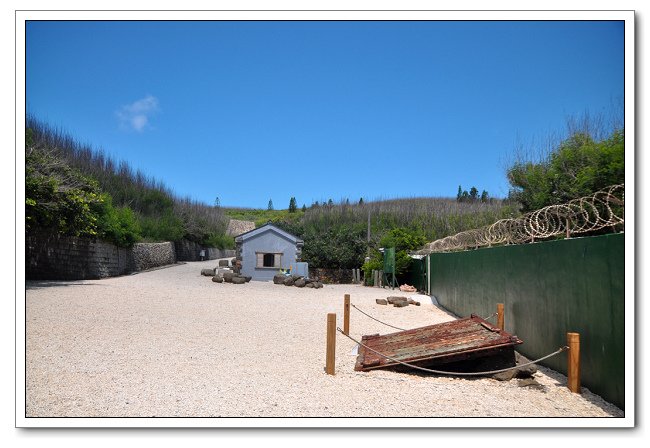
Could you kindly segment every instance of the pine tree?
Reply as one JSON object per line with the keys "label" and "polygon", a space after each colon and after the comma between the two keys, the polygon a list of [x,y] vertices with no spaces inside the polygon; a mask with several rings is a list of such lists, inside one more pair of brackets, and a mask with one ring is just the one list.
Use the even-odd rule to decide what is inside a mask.
{"label": "pine tree", "polygon": [[363,198],[360,198],[359,201],[360,202],[357,204],[362,205],[364,204]]}
{"label": "pine tree", "polygon": [[214,206],[218,208],[221,206],[220,202],[220,198],[217,196],[215,200]]}
{"label": "pine tree", "polygon": [[272,199],[269,199],[268,206],[267,210],[274,210]]}
{"label": "pine tree", "polygon": [[303,204],[302,209],[303,212],[306,212],[307,208],[305,204]]}
{"label": "pine tree", "polygon": [[463,193],[461,185],[458,186],[457,198],[457,202],[461,202],[462,201]]}
{"label": "pine tree", "polygon": [[295,197],[291,197],[290,200],[288,209],[289,213],[295,213],[297,209],[296,201]]}
{"label": "pine tree", "polygon": [[476,201],[478,198],[478,190],[477,188],[473,186],[470,190],[469,195],[472,201]]}

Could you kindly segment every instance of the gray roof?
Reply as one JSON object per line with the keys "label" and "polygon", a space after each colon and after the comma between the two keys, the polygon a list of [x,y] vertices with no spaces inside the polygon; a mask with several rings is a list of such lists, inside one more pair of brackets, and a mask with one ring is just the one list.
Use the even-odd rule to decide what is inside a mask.
{"label": "gray roof", "polygon": [[267,224],[244,233],[239,235],[234,239],[238,242],[242,242],[250,238],[266,232],[270,231],[274,232],[295,243],[301,245],[305,242],[303,240],[289,233],[270,223]]}

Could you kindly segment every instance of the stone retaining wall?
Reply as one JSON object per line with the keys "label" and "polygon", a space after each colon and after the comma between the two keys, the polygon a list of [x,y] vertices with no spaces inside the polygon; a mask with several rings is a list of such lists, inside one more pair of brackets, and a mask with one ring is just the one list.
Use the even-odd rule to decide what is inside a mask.
{"label": "stone retaining wall", "polygon": [[309,276],[313,278],[315,277],[319,278],[322,283],[331,284],[353,284],[353,269],[335,269],[315,268],[309,267]]}
{"label": "stone retaining wall", "polygon": [[[26,280],[72,280],[95,279],[122,275],[176,263],[178,261],[198,261],[201,248],[205,250],[206,259],[214,259],[234,257],[236,251],[213,248],[202,248],[198,244],[187,241],[179,243],[166,242],[158,243],[137,243],[131,248],[121,248],[107,242],[85,238],[60,236],[43,233],[26,237]],[[181,254],[176,251],[180,246]]]}
{"label": "stone retaining wall", "polygon": [[233,257],[235,256],[235,251],[228,249],[209,248],[201,246],[200,244],[187,240],[183,240],[174,242],[176,257],[178,261],[201,261],[200,254],[201,250],[205,250],[205,260],[209,260],[222,258]]}
{"label": "stone retaining wall", "polygon": [[37,280],[67,280],[94,279],[127,274],[135,270],[135,264],[131,249],[121,248],[109,243],[85,238],[69,237],[47,234],[26,236],[26,278]]}
{"label": "stone retaining wall", "polygon": [[176,262],[175,245],[171,242],[165,242],[161,243],[136,243],[131,250],[134,262],[134,271],[140,271],[166,265],[173,264]]}

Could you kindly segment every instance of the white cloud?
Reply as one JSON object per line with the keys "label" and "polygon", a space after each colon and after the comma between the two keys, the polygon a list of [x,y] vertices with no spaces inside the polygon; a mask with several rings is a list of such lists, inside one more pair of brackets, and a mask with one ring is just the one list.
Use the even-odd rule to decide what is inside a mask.
{"label": "white cloud", "polygon": [[159,111],[159,103],[156,97],[149,95],[144,98],[138,100],[130,104],[122,106],[116,113],[117,116],[120,122],[120,126],[125,129],[132,129],[140,132],[144,130],[148,124],[150,115],[151,115]]}

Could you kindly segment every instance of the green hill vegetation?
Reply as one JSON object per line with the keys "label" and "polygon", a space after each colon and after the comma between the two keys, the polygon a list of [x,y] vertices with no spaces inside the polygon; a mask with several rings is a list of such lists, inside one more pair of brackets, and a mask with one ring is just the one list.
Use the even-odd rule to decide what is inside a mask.
{"label": "green hill vegetation", "polygon": [[[269,221],[304,240],[302,258],[312,266],[326,268],[358,268],[363,266],[367,279],[372,269],[381,269],[382,260],[379,247],[396,247],[398,273],[404,273],[410,262],[407,252],[421,248],[427,242],[465,230],[489,224],[499,219],[512,216],[516,212],[517,206],[507,201],[495,199],[484,202],[459,201],[449,198],[420,197],[414,198],[383,200],[350,204],[347,200],[337,203],[313,204],[300,215],[297,213],[288,220],[280,216]],[[366,256],[371,260],[366,263]]]}
{"label": "green hill vegetation", "polygon": [[70,136],[52,129],[32,117],[28,117],[26,129],[26,232],[52,232],[65,235],[100,238],[122,246],[129,246],[138,241],[177,241],[185,239],[211,247],[234,248],[234,240],[226,235],[228,219],[220,209],[185,198],[178,198],[162,183],[148,177],[140,171],[134,171],[124,162],[117,163],[102,152],[77,142]]}
{"label": "green hill vegetation", "polygon": [[214,206],[174,196],[166,186],[138,171],[134,171],[124,162],[119,163],[62,133],[55,131],[28,116],[26,134],[26,233],[44,231],[62,234],[105,239],[126,247],[137,241],[175,241],[186,239],[211,247],[232,248],[235,241],[225,233],[229,219],[252,221],[258,226],[271,222],[305,240],[303,260],[318,268],[363,268],[368,279],[371,269],[382,269],[381,247],[395,247],[398,278],[405,273],[411,260],[407,254],[422,247],[425,243],[466,230],[482,227],[504,218],[516,217],[525,212],[590,194],[606,186],[624,183],[624,127],[614,127],[610,133],[596,132],[587,126],[575,129],[536,160],[519,156],[505,171],[512,188],[507,199],[492,198],[487,191],[472,187],[468,192],[459,187],[455,198],[425,197],[352,202],[348,199],[298,206],[294,197],[288,198],[288,209],[275,209],[270,199],[267,209],[230,208],[220,207],[218,197]]}
{"label": "green hill vegetation", "polygon": [[577,131],[561,142],[539,161],[517,160],[507,171],[508,180],[512,186],[510,197],[521,204],[523,212],[533,211],[549,205],[566,203],[573,199],[589,195],[604,188],[625,182],[625,137],[624,128],[614,129],[611,134],[600,139],[584,130]]}
{"label": "green hill vegetation", "polygon": [[290,212],[289,209],[277,210],[242,208],[222,208],[223,212],[228,218],[246,221],[250,221],[255,222],[256,228],[269,222],[295,222],[300,220],[304,216],[304,212],[298,210],[294,212]]}

